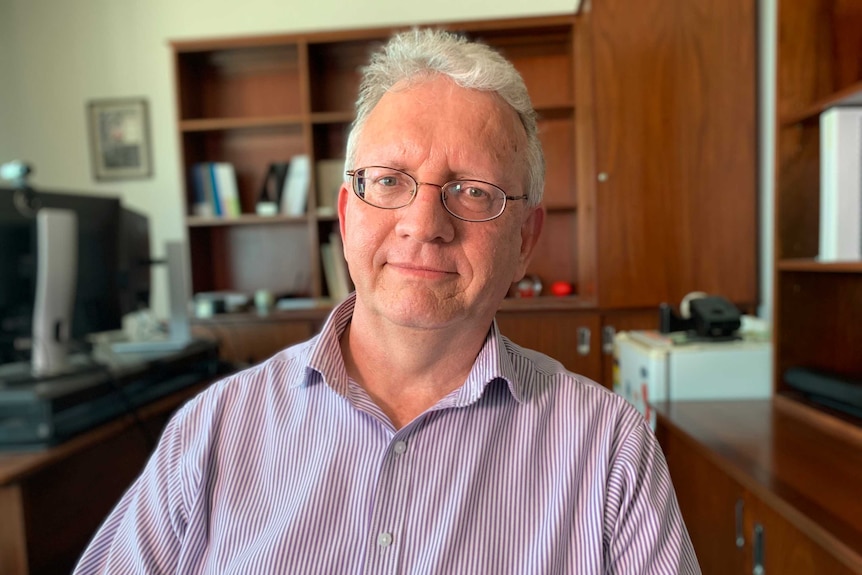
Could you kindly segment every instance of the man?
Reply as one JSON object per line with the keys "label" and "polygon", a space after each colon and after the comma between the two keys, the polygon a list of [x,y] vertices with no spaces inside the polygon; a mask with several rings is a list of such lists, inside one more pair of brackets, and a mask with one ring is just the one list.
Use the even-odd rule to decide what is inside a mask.
{"label": "man", "polygon": [[347,152],[348,179],[340,190],[338,206],[344,249],[357,292],[333,311],[319,336],[216,384],[184,407],[169,423],[151,461],[103,525],[78,566],[77,573],[578,573],[699,573],[679,511],[661,451],[643,418],[619,396],[566,370],[550,358],[515,345],[499,333],[493,317],[511,284],[523,277],[542,226],[543,162],[534,113],[522,81],[512,66],[492,50],[443,32],[412,31],[393,38],[365,71]]}

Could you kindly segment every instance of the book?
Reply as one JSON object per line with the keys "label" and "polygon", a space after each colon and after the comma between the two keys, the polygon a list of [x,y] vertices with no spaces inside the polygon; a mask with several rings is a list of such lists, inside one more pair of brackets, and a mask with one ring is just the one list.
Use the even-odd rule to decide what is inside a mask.
{"label": "book", "polygon": [[203,163],[203,169],[205,173],[204,178],[206,183],[213,208],[213,212],[216,217],[222,217],[223,213],[222,209],[223,205],[219,195],[215,170],[215,164],[211,162]]}
{"label": "book", "polygon": [[225,162],[217,162],[211,164],[214,176],[217,201],[219,202],[220,214],[225,217],[235,217],[239,216],[241,212],[239,196],[236,173],[233,165]]}
{"label": "book", "polygon": [[326,159],[318,161],[316,165],[317,211],[319,215],[333,215],[336,213],[337,199],[341,186],[344,181],[344,159]]}
{"label": "book", "polygon": [[192,207],[192,215],[200,217],[212,217],[214,214],[214,210],[212,198],[212,194],[207,165],[200,163],[193,165],[190,170],[190,174],[191,186],[193,194]]}
{"label": "book", "polygon": [[333,257],[335,264],[336,281],[338,282],[339,292],[343,294],[342,300],[355,288],[350,277],[349,270],[344,254],[344,247],[339,231],[332,231],[329,236],[329,241],[333,249]]}
{"label": "book", "polygon": [[343,301],[353,289],[343,251],[343,246],[340,236],[336,231],[329,235],[329,241],[321,244],[320,249],[325,282],[330,298],[337,302]]}
{"label": "book", "polygon": [[819,238],[819,260],[824,261],[862,260],[862,107],[829,108],[820,115],[820,227]]}
{"label": "book", "polygon": [[310,180],[310,157],[304,153],[293,157],[290,161],[282,192],[281,203],[281,212],[286,215],[299,216],[305,214],[307,205],[308,191]]}
{"label": "book", "polygon": [[345,295],[338,284],[333,246],[330,243],[326,242],[320,245],[320,252],[324,275],[324,279],[329,297],[337,302],[342,300]]}
{"label": "book", "polygon": [[267,171],[258,199],[256,206],[256,212],[260,215],[275,215],[278,211],[278,207],[280,203],[282,191],[289,167],[289,162],[275,162],[269,164]]}

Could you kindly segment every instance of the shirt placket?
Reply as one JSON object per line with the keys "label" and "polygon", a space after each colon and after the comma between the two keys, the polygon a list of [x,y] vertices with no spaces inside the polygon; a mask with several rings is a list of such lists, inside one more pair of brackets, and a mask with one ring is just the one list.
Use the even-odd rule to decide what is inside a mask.
{"label": "shirt placket", "polygon": [[412,489],[412,452],[411,439],[415,434],[406,428],[394,435],[387,447],[387,451],[382,461],[374,496],[371,507],[364,572],[376,574],[399,574],[404,545],[411,544],[404,540],[407,526],[407,517]]}

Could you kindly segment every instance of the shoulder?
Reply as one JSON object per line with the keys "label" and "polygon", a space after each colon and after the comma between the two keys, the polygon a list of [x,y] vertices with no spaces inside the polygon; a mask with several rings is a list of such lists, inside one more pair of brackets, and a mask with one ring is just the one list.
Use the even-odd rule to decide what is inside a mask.
{"label": "shoulder", "polygon": [[207,437],[207,430],[223,429],[225,422],[237,423],[248,416],[258,420],[255,415],[266,408],[286,401],[307,383],[307,359],[315,340],[313,339],[284,349],[266,360],[254,366],[229,375],[215,382],[185,404],[174,417],[176,426],[182,431],[199,439]]}
{"label": "shoulder", "polygon": [[617,453],[627,443],[640,444],[651,441],[652,432],[643,416],[623,397],[589,378],[570,371],[558,361],[540,352],[522,347],[502,336],[501,340],[512,369],[511,391],[527,410],[541,410],[550,421],[558,420],[564,423],[559,428],[575,431],[582,441],[588,435],[591,441],[602,443],[606,451]]}
{"label": "shoulder", "polygon": [[549,395],[568,404],[575,401],[587,411],[597,409],[637,421],[638,418],[643,419],[637,411],[625,398],[587,377],[570,371],[557,360],[540,352],[522,347],[502,335],[501,340],[514,376],[513,385],[525,395],[525,399],[540,399]]}

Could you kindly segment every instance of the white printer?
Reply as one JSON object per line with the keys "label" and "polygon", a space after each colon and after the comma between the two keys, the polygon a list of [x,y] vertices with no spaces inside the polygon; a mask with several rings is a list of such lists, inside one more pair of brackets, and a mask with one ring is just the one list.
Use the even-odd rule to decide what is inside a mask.
{"label": "white printer", "polygon": [[772,361],[771,344],[766,337],[748,337],[727,341],[692,340],[683,331],[664,334],[656,331],[631,331],[617,333],[614,342],[614,391],[626,398],[640,411],[655,429],[655,416],[649,403],[671,400],[753,399],[770,397],[772,389]]}

